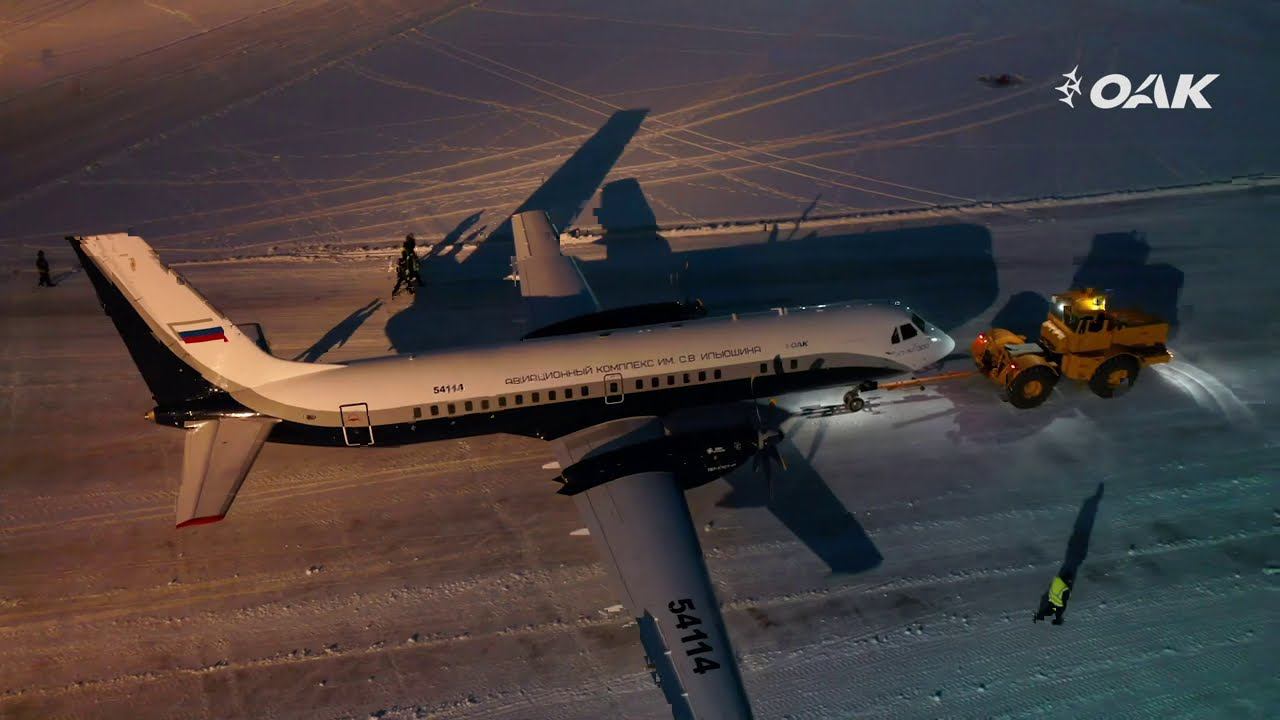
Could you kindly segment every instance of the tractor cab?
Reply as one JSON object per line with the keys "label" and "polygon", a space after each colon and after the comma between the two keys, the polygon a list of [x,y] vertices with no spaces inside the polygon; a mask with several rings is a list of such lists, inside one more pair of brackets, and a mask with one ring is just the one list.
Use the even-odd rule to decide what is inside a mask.
{"label": "tractor cab", "polygon": [[1111,332],[1114,328],[1112,320],[1107,312],[1107,294],[1091,288],[1066,291],[1052,296],[1049,316],[1041,327],[1041,343],[1049,350],[1057,353],[1103,351],[1112,344]]}

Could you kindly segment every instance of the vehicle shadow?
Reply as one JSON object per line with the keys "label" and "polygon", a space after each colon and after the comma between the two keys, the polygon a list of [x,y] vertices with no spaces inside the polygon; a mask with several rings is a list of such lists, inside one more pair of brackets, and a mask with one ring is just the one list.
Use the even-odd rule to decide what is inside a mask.
{"label": "vehicle shadow", "polygon": [[1144,233],[1135,230],[1127,232],[1119,232],[1100,234],[1094,237],[1090,251],[1073,278],[1073,288],[1092,287],[1108,291],[1110,305],[1117,308],[1133,308],[1153,314],[1168,321],[1171,326],[1171,335],[1178,325],[1178,304],[1185,277],[1182,271],[1166,263],[1148,263],[1151,249]]}

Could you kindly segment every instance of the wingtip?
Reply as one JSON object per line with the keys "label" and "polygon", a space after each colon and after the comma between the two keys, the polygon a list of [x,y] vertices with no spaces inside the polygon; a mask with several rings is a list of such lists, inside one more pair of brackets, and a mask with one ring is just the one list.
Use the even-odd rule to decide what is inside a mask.
{"label": "wingtip", "polygon": [[209,524],[223,520],[226,515],[221,514],[217,515],[194,518],[178,523],[175,527],[180,529],[186,527]]}

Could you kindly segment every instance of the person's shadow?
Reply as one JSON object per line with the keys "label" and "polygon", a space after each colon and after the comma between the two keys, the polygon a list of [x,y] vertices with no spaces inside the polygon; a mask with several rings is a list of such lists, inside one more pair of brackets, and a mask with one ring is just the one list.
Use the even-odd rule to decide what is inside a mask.
{"label": "person's shadow", "polygon": [[1080,567],[1088,553],[1090,540],[1099,506],[1104,490],[1104,483],[1099,483],[1094,494],[1084,501],[1077,515],[1062,564],[1057,575],[1074,588],[1074,583]]}
{"label": "person's shadow", "polygon": [[60,284],[65,280],[79,273],[82,268],[77,266],[59,273],[51,278],[51,282],[54,287]]}

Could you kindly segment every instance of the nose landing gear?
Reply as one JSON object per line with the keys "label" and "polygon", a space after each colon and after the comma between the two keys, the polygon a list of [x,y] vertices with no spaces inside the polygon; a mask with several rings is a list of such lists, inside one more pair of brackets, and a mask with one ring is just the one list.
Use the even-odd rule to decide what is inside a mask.
{"label": "nose landing gear", "polygon": [[858,412],[863,410],[866,406],[866,401],[861,398],[857,389],[852,389],[845,393],[843,400],[844,405],[849,412]]}

